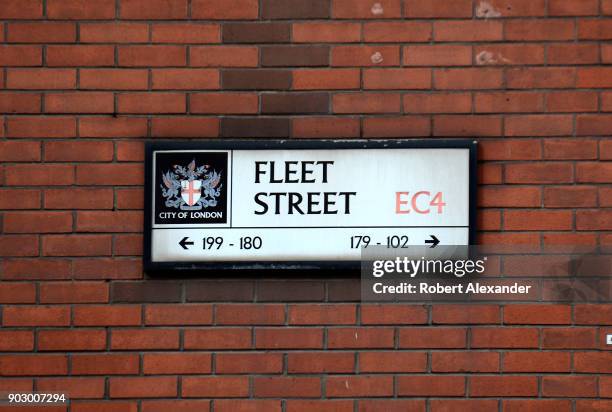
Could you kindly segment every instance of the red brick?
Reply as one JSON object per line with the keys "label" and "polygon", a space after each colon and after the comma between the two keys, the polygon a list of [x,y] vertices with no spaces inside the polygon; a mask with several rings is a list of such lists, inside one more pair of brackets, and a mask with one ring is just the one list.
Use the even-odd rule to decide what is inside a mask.
{"label": "red brick", "polygon": [[607,374],[612,372],[612,351],[602,351],[600,352],[576,352],[574,355],[574,371],[581,373],[598,373]]}
{"label": "red brick", "polygon": [[431,88],[431,71],[428,69],[369,69],[364,71],[363,78],[364,89],[427,89]]}
{"label": "red brick", "polygon": [[40,113],[41,109],[41,95],[33,93],[24,93],[0,92],[0,112],[5,113]]}
{"label": "red brick", "polygon": [[591,376],[544,376],[542,379],[542,395],[546,397],[597,397],[597,381],[595,377]]}
{"label": "red brick", "polygon": [[40,66],[42,62],[42,46],[26,45],[0,45],[0,66]]}
{"label": "red brick", "polygon": [[34,336],[32,331],[12,330],[0,330],[0,350],[3,352],[11,352],[15,351],[22,352],[33,351],[34,347]]}
{"label": "red brick", "polygon": [[[479,152],[479,159],[484,160],[537,160],[542,158],[541,147],[541,141],[532,139],[504,139],[502,140],[487,140],[480,143]],[[515,200],[520,201],[520,199]]]}
{"label": "red brick", "polygon": [[431,132],[430,127],[430,118],[423,116],[405,116],[401,117],[364,118],[363,131],[363,137],[398,137],[421,136],[429,136]]}
{"label": "red brick", "polygon": [[80,137],[97,137],[106,138],[129,137],[143,137],[147,136],[147,118],[110,117],[81,117],[79,120],[79,133]]}
{"label": "red brick", "polygon": [[390,376],[374,376],[363,375],[359,376],[344,376],[340,377],[332,376],[328,377],[326,383],[326,395],[329,397],[370,397],[391,396],[393,393],[393,378]]}
{"label": "red brick", "polygon": [[545,210],[523,211],[508,210],[505,214],[504,219],[504,228],[507,230],[568,230],[572,228],[573,224],[573,215],[571,211],[553,211]]}
{"label": "red brick", "polygon": [[73,23],[9,23],[7,26],[8,33],[7,38],[7,42],[22,43],[70,43],[76,41],[76,25]]}
{"label": "red brick", "polygon": [[443,0],[406,0],[404,3],[404,16],[414,18],[451,18],[472,17],[472,3],[468,0],[457,0],[451,3],[446,2]]}
{"label": "red brick", "polygon": [[144,179],[143,172],[143,166],[140,164],[100,164],[90,165],[82,164],[77,166],[77,184],[82,185],[141,185]]}
{"label": "red brick", "polygon": [[612,305],[608,304],[580,304],[575,306],[575,323],[582,325],[612,325]]}
{"label": "red brick", "polygon": [[102,329],[74,329],[70,330],[42,330],[38,332],[37,346],[39,351],[82,351],[103,350],[106,346],[106,331]]}
{"label": "red brick", "polygon": [[218,374],[241,374],[245,373],[256,374],[260,374],[281,373],[283,369],[283,356],[279,353],[217,353],[215,360],[215,372]]}
{"label": "red brick", "polygon": [[549,187],[545,188],[544,197],[544,205],[547,207],[595,207],[597,202],[597,189],[594,187],[572,186],[561,186],[559,187]]}
{"label": "red brick", "polygon": [[[179,410],[185,412],[210,412],[210,400],[146,400],[142,402],[142,412],[163,412],[171,410]],[[216,404],[217,409],[218,411],[218,406]]]}
{"label": "red brick", "polygon": [[130,94],[122,94],[118,96],[118,112],[123,113],[147,114],[150,113],[186,113],[186,96],[181,93],[132,93]]}
{"label": "red brick", "polygon": [[212,323],[212,305],[188,304],[190,305],[148,305],[145,309],[145,324],[150,325],[204,325]]}
{"label": "red brick", "polygon": [[612,182],[612,163],[588,162],[576,164],[576,181],[579,182],[608,183]]}
{"label": "red brick", "polygon": [[403,64],[409,66],[460,66],[471,65],[472,61],[472,50],[470,46],[458,45],[415,45],[413,46],[405,46],[403,49]]}
{"label": "red brick", "polygon": [[108,256],[111,252],[111,235],[51,235],[43,237],[42,250],[43,256]]}
{"label": "red brick", "polygon": [[499,396],[508,397],[512,396],[521,397],[536,396],[538,392],[538,384],[536,376],[474,376],[470,378],[470,395],[475,397],[486,396]]}
{"label": "red brick", "polygon": [[321,412],[353,412],[354,408],[354,402],[351,400],[286,400],[286,408],[287,412],[302,412],[315,410]]}
{"label": "red brick", "polygon": [[340,23],[336,22],[330,23],[314,22],[316,23],[308,22],[303,23],[299,22],[292,25],[292,41],[296,43],[336,43],[340,42],[344,43],[359,42],[361,37],[361,26],[357,23]]}
{"label": "red brick", "polygon": [[580,44],[563,43],[559,44],[552,44],[548,46],[547,53],[547,59],[549,64],[574,64],[578,65],[591,64],[595,64],[599,62],[599,48],[594,44]]}
{"label": "red brick", "polygon": [[359,358],[359,367],[360,373],[382,373],[380,372],[393,373],[426,372],[427,364],[427,354],[415,352],[400,352],[396,351],[390,352],[383,352],[369,351],[360,353]]}
{"label": "red brick", "polygon": [[54,306],[39,305],[35,306],[4,306],[2,324],[4,327],[17,326],[68,326],[70,322],[70,308],[67,306]]}
{"label": "red brick", "polygon": [[113,23],[81,23],[79,30],[79,38],[81,43],[139,43],[148,42],[149,34],[148,24],[142,23]]}
{"label": "red brick", "polygon": [[0,285],[0,302],[5,303],[34,303],[36,300],[36,288],[35,284],[29,283],[22,283],[2,282]]}
{"label": "red brick", "polygon": [[413,397],[430,396],[463,396],[465,393],[465,378],[462,376],[429,375],[431,376],[399,376],[397,379],[397,391],[400,396],[409,396]]}
{"label": "red brick", "polygon": [[567,163],[517,163],[505,165],[506,177],[506,183],[527,183],[531,184],[544,183],[567,183],[572,182],[573,178],[572,164]]}
{"label": "red brick", "polygon": [[76,326],[136,326],[141,324],[141,307],[137,305],[119,305],[115,306],[101,305],[81,305],[73,307],[73,324]]}
{"label": "red brick", "polygon": [[174,397],[178,395],[177,377],[114,377],[109,379],[109,393],[112,398],[137,398],[160,397]]}
{"label": "red brick", "polygon": [[356,324],[356,309],[355,305],[290,305],[288,315],[288,323],[296,325],[320,325],[327,324],[331,325]]}
{"label": "red brick", "polygon": [[601,40],[607,40],[612,39],[612,29],[608,23],[606,19],[582,19],[578,21],[578,39]]}
{"label": "red brick", "polygon": [[482,116],[460,115],[439,115],[434,117],[433,122],[433,134],[437,136],[451,136],[456,137],[463,136],[467,137],[480,136],[502,136],[502,125],[500,116]]}
{"label": "red brick", "polygon": [[81,354],[73,354],[71,361],[71,370],[73,374],[80,375],[105,375],[128,374],[137,374],[139,370],[139,358],[138,354],[93,354],[89,355]]}
{"label": "red brick", "polygon": [[476,16],[479,17],[497,17],[496,16],[487,14],[487,11],[493,11],[499,13],[497,16],[510,17],[529,16],[544,16],[546,12],[546,5],[545,0],[490,0],[490,2],[481,4],[476,10]]}
{"label": "red brick", "polygon": [[257,397],[264,397],[287,398],[289,397],[316,398],[321,396],[321,380],[317,377],[255,377],[253,381],[253,394]]}
{"label": "red brick", "polygon": [[153,43],[182,43],[195,44],[220,43],[220,32],[219,25],[213,24],[156,24],[152,26],[152,39]]}
{"label": "red brick", "polygon": [[76,71],[75,69],[19,68],[7,69],[7,89],[74,89],[76,86]]}
{"label": "red brick", "polygon": [[[144,192],[142,188],[138,188],[134,189],[126,188],[128,189],[116,189],[116,203],[118,209],[135,209],[142,210],[144,206]],[[131,149],[132,146],[126,146],[125,150]],[[125,156],[130,155],[127,152]],[[143,153],[141,157],[145,157]]]}
{"label": "red brick", "polygon": [[57,282],[53,283],[45,283],[40,286],[40,303],[104,303],[108,302],[109,298],[108,284],[101,282]]}
{"label": "red brick", "polygon": [[[132,142],[117,142],[116,149],[116,155],[117,161],[144,161],[144,142],[136,141]],[[142,191],[138,193],[142,196]]]}
{"label": "red brick", "polygon": [[0,238],[0,256],[38,256],[38,236],[12,235],[5,235]]}
{"label": "red brick", "polygon": [[64,165],[15,165],[5,167],[6,178],[5,183],[7,185],[23,186],[46,185],[65,185],[74,183],[74,170],[72,166]]}
{"label": "red brick", "polygon": [[[612,15],[612,2],[609,0],[602,0],[601,9],[604,15]],[[596,5],[595,7],[592,7],[597,11]],[[595,2],[595,0],[590,0],[591,2]]]}
{"label": "red brick", "polygon": [[66,189],[47,189],[44,193],[44,207],[47,209],[112,209],[113,205],[113,194],[112,189],[94,189],[90,188],[76,189],[64,188]]}
{"label": "red brick", "polygon": [[[39,209],[41,204],[40,200],[41,198],[39,190],[31,189],[0,189],[0,209],[7,210],[12,210]],[[0,146],[3,150],[7,149],[3,155],[8,157],[0,157],[0,161],[17,161],[17,158],[12,158],[12,148],[23,147],[24,151],[23,155],[24,157],[19,160],[28,161],[32,161],[34,156],[32,152],[28,153],[29,149],[28,150],[29,145],[24,145],[19,142],[4,142]],[[19,199],[19,202],[15,202],[14,199]],[[36,142],[34,146],[38,145]]]}
{"label": "red brick", "polygon": [[503,367],[504,372],[535,372],[539,373],[546,372],[570,372],[570,354],[563,352],[526,352],[515,351],[504,354]]}
{"label": "red brick", "polygon": [[507,87],[514,89],[554,88],[569,88],[574,87],[576,80],[576,69],[571,67],[564,67],[546,68],[538,67],[536,68],[524,68],[512,69],[507,72]]}
{"label": "red brick", "polygon": [[[383,410],[389,412],[421,412],[426,410],[425,401],[423,400],[401,399],[361,399],[359,402],[359,412],[373,412]],[[435,402],[433,400],[429,402]]]}
{"label": "red brick", "polygon": [[366,42],[424,42],[432,40],[432,25],[428,22],[404,21],[386,21],[384,22],[374,22],[364,23],[363,30],[363,35]]}
{"label": "red brick", "polygon": [[143,90],[148,89],[148,71],[143,69],[81,69],[80,73],[79,88],[85,90],[89,89],[96,90]]}
{"label": "red brick", "polygon": [[[113,252],[116,256],[142,256],[142,243],[143,245],[142,235],[127,234],[129,235],[115,235],[114,249]],[[141,269],[137,275],[141,275]]]}
{"label": "red brick", "polygon": [[143,356],[143,372],[148,375],[155,374],[207,374],[211,372],[211,363],[212,355],[205,353],[201,354],[183,353],[148,353]]}
{"label": "red brick", "polygon": [[[219,134],[219,120],[212,118],[199,118],[190,116],[188,117],[154,118],[152,122],[152,128],[151,133],[152,137],[217,137]],[[214,110],[212,107],[207,110]]]}
{"label": "red brick", "polygon": [[281,412],[281,400],[241,400],[221,399],[219,400],[215,400],[215,411],[220,412],[232,412],[237,411],[241,412],[260,411]]}
{"label": "red brick", "polygon": [[478,21],[435,21],[434,26],[435,40],[440,42],[485,41],[498,41],[502,40],[503,34],[503,26],[501,22],[497,21]]}
{"label": "red brick", "polygon": [[272,324],[283,324],[285,321],[285,306],[272,304],[266,305],[259,304],[255,305],[231,304],[222,305],[216,305],[215,320],[216,324],[227,325],[240,325],[259,324],[263,325]]}
{"label": "red brick", "polygon": [[587,211],[578,211],[576,215],[576,230],[612,230],[612,213],[608,210],[603,210],[599,210]]}
{"label": "red brick", "polygon": [[[544,46],[535,44],[530,44],[510,43],[508,44],[493,44],[474,47],[473,54],[475,58],[475,63],[480,66],[504,66],[527,65],[539,65],[544,64],[545,60],[544,56],[545,52]],[[542,71],[541,78],[546,78],[547,71]],[[551,69],[552,72],[557,69]]]}
{"label": "red brick", "polygon": [[4,212],[4,233],[59,233],[72,232],[72,215],[68,212]]}
{"label": "red brick", "polygon": [[467,90],[478,89],[494,89],[502,87],[502,78],[503,74],[501,70],[488,68],[457,68],[455,69],[440,69],[434,70],[434,87],[437,89]]}
{"label": "red brick", "polygon": [[538,330],[529,328],[472,328],[471,345],[472,348],[538,348]]}
{"label": "red brick", "polygon": [[505,22],[505,36],[506,40],[517,41],[533,41],[567,40],[574,39],[574,21],[559,19],[556,20],[550,19],[548,20],[509,20]]}
{"label": "red brick", "polygon": [[123,19],[141,19],[145,20],[154,19],[186,19],[188,11],[188,4],[187,0],[175,0],[170,2],[166,0],[122,0],[120,16]]}
{"label": "red brick", "polygon": [[[190,94],[190,111],[193,113],[246,113],[258,113],[258,96],[253,93],[207,93],[203,94]],[[154,122],[154,123],[159,119],[155,119]]]}
{"label": "red brick", "polygon": [[225,398],[242,397],[246,397],[249,392],[249,376],[211,376],[209,377],[186,377],[182,378],[182,386],[181,397],[205,397],[214,398],[221,397]]}
{"label": "red brick", "polygon": [[361,305],[361,322],[365,325],[404,324],[423,324],[427,322],[427,309],[419,305]]}
{"label": "red brick", "polygon": [[399,59],[400,51],[398,46],[334,46],[331,52],[331,66],[343,66],[347,67],[354,66],[398,66],[400,63]]}
{"label": "red brick", "polygon": [[309,117],[305,118],[294,118],[292,124],[293,129],[292,134],[295,137],[317,138],[342,137],[359,137],[360,129],[359,120],[354,118],[319,117]]}
{"label": "red brick", "polygon": [[541,112],[544,108],[544,95],[541,93],[527,92],[507,92],[503,93],[477,93],[475,96],[475,112],[489,113],[528,112]]}
{"label": "red brick", "polygon": [[439,93],[433,94],[429,93],[424,93],[404,94],[403,99],[403,107],[405,113],[460,113],[471,112],[472,98],[470,94],[466,93]]}
{"label": "red brick", "polygon": [[431,412],[446,412],[450,411],[461,412],[485,412],[494,410],[499,407],[497,399],[433,399],[429,402],[431,406]]}
{"label": "red brick", "polygon": [[174,329],[116,329],[112,331],[111,342],[111,349],[115,350],[144,349],[178,349],[179,341],[179,337],[178,330]]}
{"label": "red brick", "polygon": [[579,136],[602,135],[606,135],[612,123],[612,115],[576,115],[576,134]]}
{"label": "red brick", "polygon": [[394,330],[391,328],[336,328],[328,330],[328,347],[331,349],[354,348],[392,348],[394,345]]}
{"label": "red brick", "polygon": [[435,305],[432,309],[432,322],[435,324],[499,324],[501,319],[498,306],[490,305]]}
{"label": "red brick", "polygon": [[333,96],[333,109],[335,113],[396,113],[400,111],[400,98],[399,94],[393,93],[349,93],[344,94],[337,94]]}
{"label": "red brick", "polygon": [[186,66],[186,49],[184,46],[164,45],[147,45],[145,46],[119,46],[118,51],[119,65],[129,67],[147,67]]}
{"label": "red brick", "polygon": [[37,19],[42,18],[43,12],[43,4],[42,0],[4,0],[0,14],[0,19]]}
{"label": "red brick", "polygon": [[493,352],[478,352],[473,351],[469,352],[432,352],[431,368],[432,372],[459,372],[463,373],[468,372],[499,372],[500,358],[499,353]]}
{"label": "red brick", "polygon": [[[12,259],[10,260],[5,260],[3,264],[3,270],[2,279],[9,280],[44,279],[44,280],[57,279],[66,279],[71,277],[71,264],[69,260],[59,259],[45,259],[41,260],[37,259]],[[11,291],[4,299],[13,299],[13,294]],[[32,292],[31,302],[35,301],[33,292]],[[9,285],[7,282],[5,285]]]}
{"label": "red brick", "polygon": [[256,67],[259,61],[258,52],[258,48],[253,46],[192,46],[189,51],[190,55],[190,66],[195,67]]}
{"label": "red brick", "polygon": [[577,245],[581,245],[594,246],[597,244],[597,235],[592,233],[573,233],[562,232],[558,233],[544,233],[543,236],[544,246],[555,246],[564,245],[568,247],[572,248]]}
{"label": "red brick", "polygon": [[143,219],[142,211],[78,211],[76,219],[76,232],[138,232],[142,231]]}
{"label": "red brick", "polygon": [[580,88],[608,88],[612,87],[612,81],[610,76],[612,76],[612,68],[608,67],[590,67],[588,68],[579,68],[577,71],[577,82],[576,86]]}
{"label": "red brick", "polygon": [[507,117],[505,123],[505,132],[506,136],[558,136],[571,135],[573,128],[573,120],[571,115],[523,115],[517,116]]}
{"label": "red brick", "polygon": [[70,399],[89,398],[104,398],[105,383],[103,378],[72,378],[45,378],[37,380],[37,389],[43,392],[61,392],[63,391],[70,394]]}
{"label": "red brick", "polygon": [[293,81],[292,88],[296,90],[327,90],[358,89],[360,86],[360,72],[356,69],[310,69],[308,70],[297,70],[293,71]]}
{"label": "red brick", "polygon": [[113,160],[113,144],[110,142],[101,142],[81,141],[77,142],[67,141],[65,142],[59,141],[44,142],[45,160],[54,162],[103,161],[109,161]]}
{"label": "red brick", "polygon": [[[5,162],[33,162],[40,161],[41,157],[41,145],[39,142],[19,141],[4,141],[0,143],[0,161]],[[0,205],[6,205],[1,209],[11,209],[28,208],[28,199],[34,200],[33,196],[32,196],[35,191],[25,192],[21,193],[17,191],[12,192],[16,194],[24,194],[26,198],[19,198],[20,202],[25,201],[24,205],[15,204],[10,198],[0,199]],[[7,197],[11,192],[6,192]]]}
{"label": "red brick", "polygon": [[401,17],[401,6],[399,0],[386,0],[379,3],[380,7],[376,9],[369,0],[334,0],[332,3],[332,16],[337,19],[367,19],[396,18]]}
{"label": "red brick", "polygon": [[48,66],[111,66],[115,64],[114,50],[114,46],[104,45],[52,45],[47,47],[46,56],[46,62]]}
{"label": "red brick", "polygon": [[[74,118],[70,117],[41,117],[37,118],[27,117],[14,117],[8,119],[6,124],[8,137],[27,138],[51,138],[72,137],[76,137],[76,122]],[[45,167],[43,164],[37,167]],[[67,167],[65,166],[57,166],[60,167]]]}
{"label": "red brick", "polygon": [[184,334],[184,349],[231,349],[235,350],[244,349],[250,349],[252,340],[251,333],[251,329],[247,328],[217,328],[213,329],[200,329],[186,330]]}
{"label": "red brick", "polygon": [[258,18],[259,9],[257,0],[192,0],[192,18],[210,20],[254,19]]}
{"label": "red brick", "polygon": [[2,376],[31,376],[54,375],[66,375],[68,370],[67,359],[66,355],[37,355],[4,355],[0,356],[0,369],[2,372]]}
{"label": "red brick", "polygon": [[287,369],[289,373],[353,373],[355,370],[355,354],[348,352],[306,352],[296,353],[292,352],[287,355]]}
{"label": "red brick", "polygon": [[115,18],[115,0],[98,0],[93,3],[87,0],[47,0],[47,16],[51,19],[67,19],[80,20],[111,19]]}
{"label": "red brick", "polygon": [[466,329],[462,328],[408,328],[399,330],[399,348],[462,348],[466,347]]}
{"label": "red brick", "polygon": [[323,330],[320,328],[284,328],[280,329],[276,328],[260,328],[255,330],[255,347],[259,349],[321,349],[323,346]]}
{"label": "red brick", "polygon": [[570,16],[593,15],[598,15],[598,0],[585,0],[578,2],[571,0],[550,0],[548,6],[549,15],[554,16]]}
{"label": "red brick", "polygon": [[570,412],[572,409],[572,405],[570,400],[559,400],[541,399],[533,400],[535,399],[525,400],[514,399],[512,400],[503,400],[503,410],[509,412]]}
{"label": "red brick", "polygon": [[138,408],[137,402],[133,401],[85,401],[71,403],[71,409],[75,412],[137,412]]}
{"label": "red brick", "polygon": [[155,90],[163,90],[167,89],[174,90],[194,90],[215,89],[219,89],[219,74],[218,70],[212,69],[154,69],[152,72],[152,88]]}

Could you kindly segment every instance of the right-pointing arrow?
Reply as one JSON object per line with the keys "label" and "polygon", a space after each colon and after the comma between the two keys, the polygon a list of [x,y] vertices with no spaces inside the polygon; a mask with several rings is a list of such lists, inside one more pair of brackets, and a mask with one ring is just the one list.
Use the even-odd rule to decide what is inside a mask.
{"label": "right-pointing arrow", "polygon": [[431,244],[430,248],[434,248],[436,246],[440,243],[439,239],[434,235],[430,235],[431,239],[425,240],[424,243],[427,244]]}

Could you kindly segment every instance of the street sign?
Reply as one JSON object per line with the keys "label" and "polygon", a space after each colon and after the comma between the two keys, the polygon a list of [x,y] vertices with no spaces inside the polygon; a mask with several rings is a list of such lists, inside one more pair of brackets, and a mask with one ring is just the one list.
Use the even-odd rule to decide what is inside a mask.
{"label": "street sign", "polygon": [[379,246],[398,250],[413,245],[466,245],[474,242],[475,218],[476,143],[469,140],[233,140],[147,143],[145,170],[145,270],[232,268],[356,268],[363,248]]}

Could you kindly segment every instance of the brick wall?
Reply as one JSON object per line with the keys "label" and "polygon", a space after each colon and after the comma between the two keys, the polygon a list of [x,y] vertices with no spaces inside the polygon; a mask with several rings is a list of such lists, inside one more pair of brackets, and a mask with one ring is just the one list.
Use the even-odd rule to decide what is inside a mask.
{"label": "brick wall", "polygon": [[0,256],[0,391],[69,391],[74,411],[343,411],[587,411],[612,409],[612,358],[603,341],[612,323],[612,305],[360,305],[356,279],[146,279],[141,270],[144,138],[312,137],[477,137],[480,143],[479,214],[481,243],[612,244],[612,9],[612,0],[29,0],[0,0]]}

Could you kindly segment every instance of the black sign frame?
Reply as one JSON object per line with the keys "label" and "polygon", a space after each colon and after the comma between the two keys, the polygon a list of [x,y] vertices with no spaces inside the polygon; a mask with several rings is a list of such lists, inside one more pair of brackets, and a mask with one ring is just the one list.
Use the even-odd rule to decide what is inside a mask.
{"label": "black sign frame", "polygon": [[230,261],[208,262],[190,262],[186,261],[168,262],[156,262],[152,260],[152,230],[153,206],[150,200],[153,194],[153,152],[160,150],[242,150],[327,149],[419,149],[452,148],[469,150],[469,211],[468,244],[476,244],[477,218],[477,140],[456,138],[458,139],[344,139],[242,139],[196,140],[150,140],[145,142],[145,150],[144,175],[145,181],[143,265],[145,273],[156,274],[175,272],[197,272],[210,274],[215,270],[229,271],[238,269],[242,274],[253,270],[260,274],[263,269],[268,272],[305,271],[312,273],[316,271],[346,271],[355,273],[360,269],[361,261],[286,261],[236,262]]}

